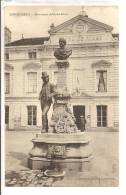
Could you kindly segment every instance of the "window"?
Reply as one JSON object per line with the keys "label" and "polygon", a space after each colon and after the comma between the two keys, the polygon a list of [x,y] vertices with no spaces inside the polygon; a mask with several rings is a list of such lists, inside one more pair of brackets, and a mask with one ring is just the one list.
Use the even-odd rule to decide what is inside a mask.
{"label": "window", "polygon": [[28,93],[36,93],[37,91],[37,72],[29,72],[27,73],[28,79]]}
{"label": "window", "polygon": [[107,71],[99,70],[101,71],[97,71],[96,73],[97,79],[97,91],[100,92],[107,92]]}
{"label": "window", "polygon": [[55,85],[57,84],[58,74],[58,72],[56,70],[54,73],[54,81],[53,81]]}
{"label": "window", "polygon": [[84,89],[84,82],[85,84],[84,79],[85,79],[84,74],[84,70],[74,70],[73,73],[73,89],[77,89],[76,90],[80,89]]}
{"label": "window", "polygon": [[35,106],[27,106],[28,116],[28,125],[36,125],[37,123],[37,107]]}
{"label": "window", "polygon": [[36,59],[36,52],[30,52],[28,53],[29,59]]}
{"label": "window", "polygon": [[9,94],[10,92],[10,73],[5,73],[5,94]]}
{"label": "window", "polygon": [[9,60],[9,53],[5,53],[5,60]]}
{"label": "window", "polygon": [[107,106],[103,105],[101,106],[97,106],[97,127],[107,127]]}
{"label": "window", "polygon": [[5,106],[5,124],[9,124],[9,106]]}

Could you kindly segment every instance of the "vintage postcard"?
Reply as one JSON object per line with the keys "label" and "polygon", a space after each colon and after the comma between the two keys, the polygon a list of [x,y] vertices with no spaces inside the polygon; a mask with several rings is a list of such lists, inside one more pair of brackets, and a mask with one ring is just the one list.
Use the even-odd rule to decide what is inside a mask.
{"label": "vintage postcard", "polygon": [[119,151],[118,147],[119,127],[119,77],[118,73],[119,67],[119,37],[118,14],[118,6],[90,6],[80,5],[76,6],[62,5],[22,5],[4,6],[4,67],[5,119],[5,187],[95,187],[114,187],[118,186],[119,180]]}

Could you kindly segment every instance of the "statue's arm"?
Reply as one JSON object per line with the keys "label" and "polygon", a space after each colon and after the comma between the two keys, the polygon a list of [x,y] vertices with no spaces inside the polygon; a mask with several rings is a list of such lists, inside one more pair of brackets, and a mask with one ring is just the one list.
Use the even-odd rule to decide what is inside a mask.
{"label": "statue's arm", "polygon": [[42,93],[42,89],[39,94],[39,100],[41,100]]}

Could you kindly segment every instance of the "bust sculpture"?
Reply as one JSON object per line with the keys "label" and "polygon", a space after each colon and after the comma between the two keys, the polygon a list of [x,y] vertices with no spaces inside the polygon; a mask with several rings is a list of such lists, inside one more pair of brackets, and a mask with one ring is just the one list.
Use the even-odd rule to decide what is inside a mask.
{"label": "bust sculpture", "polygon": [[60,48],[56,49],[54,53],[54,57],[55,56],[57,60],[67,60],[72,53],[72,50],[71,49],[66,47],[66,40],[64,38],[60,38],[59,40],[59,44]]}

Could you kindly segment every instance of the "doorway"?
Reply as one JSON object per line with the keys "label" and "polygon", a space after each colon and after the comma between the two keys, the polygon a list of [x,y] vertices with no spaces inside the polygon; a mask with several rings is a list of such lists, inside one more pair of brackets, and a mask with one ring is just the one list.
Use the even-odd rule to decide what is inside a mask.
{"label": "doorway", "polygon": [[73,113],[75,117],[76,121],[76,124],[79,130],[82,128],[81,120],[82,116],[84,120],[83,126],[84,125],[83,129],[85,129],[85,106],[81,105],[74,105],[73,108]]}

